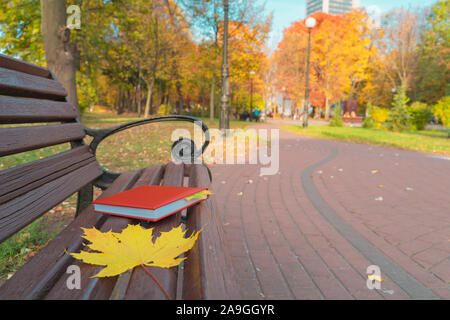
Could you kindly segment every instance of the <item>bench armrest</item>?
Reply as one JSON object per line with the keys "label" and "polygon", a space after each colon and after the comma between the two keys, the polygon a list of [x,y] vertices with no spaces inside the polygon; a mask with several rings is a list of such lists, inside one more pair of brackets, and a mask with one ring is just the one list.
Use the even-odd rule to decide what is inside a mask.
{"label": "bench armrest", "polygon": [[[172,156],[177,160],[186,163],[193,163],[195,159],[202,155],[210,143],[210,139],[209,130],[206,124],[200,119],[195,117],[178,115],[172,115],[168,116],[160,116],[131,122],[110,128],[102,129],[92,129],[85,127],[86,134],[94,138],[89,146],[95,156],[98,145],[106,138],[114,134],[133,127],[151,123],[167,121],[188,121],[200,126],[205,136],[205,141],[200,149],[197,149],[194,142],[190,139],[186,138],[181,138],[173,143],[172,148]],[[94,184],[103,189],[107,188],[121,173],[117,173],[111,172],[102,167],[104,173]]]}

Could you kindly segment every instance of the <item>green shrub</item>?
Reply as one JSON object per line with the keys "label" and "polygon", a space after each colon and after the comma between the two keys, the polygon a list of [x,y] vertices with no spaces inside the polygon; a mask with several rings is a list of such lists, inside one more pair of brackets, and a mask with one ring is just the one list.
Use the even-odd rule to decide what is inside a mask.
{"label": "green shrub", "polygon": [[370,118],[374,121],[376,128],[381,128],[384,123],[386,122],[389,117],[390,113],[390,110],[384,108],[380,108],[376,106],[372,106],[370,112]]}
{"label": "green shrub", "polygon": [[341,107],[339,106],[338,105],[335,109],[334,114],[332,120],[329,125],[333,127],[343,127],[344,125],[344,123],[341,116]]}
{"label": "green shrub", "polygon": [[408,128],[409,124],[410,124],[409,119],[409,115],[407,111],[407,103],[410,101],[406,94],[406,87],[401,86],[398,91],[394,98],[391,111],[389,117],[386,121],[387,126],[391,131],[401,132]]}
{"label": "green shrub", "polygon": [[437,102],[432,108],[432,113],[435,115],[436,119],[440,119],[442,123],[445,127],[450,127],[450,96],[446,96]]}
{"label": "green shrub", "polygon": [[366,116],[363,122],[362,127],[368,129],[372,129],[376,127],[376,124],[374,120],[369,116],[367,118]]}
{"label": "green shrub", "polygon": [[420,102],[414,102],[408,108],[408,113],[410,117],[410,122],[413,128],[413,129],[420,130],[424,130],[426,125],[431,121],[432,115],[431,109],[427,104]]}

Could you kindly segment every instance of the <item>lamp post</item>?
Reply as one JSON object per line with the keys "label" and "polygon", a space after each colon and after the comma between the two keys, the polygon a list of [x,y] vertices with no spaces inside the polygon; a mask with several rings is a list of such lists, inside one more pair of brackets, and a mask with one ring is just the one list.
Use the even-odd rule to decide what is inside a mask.
{"label": "lamp post", "polygon": [[251,71],[250,73],[251,79],[251,95],[250,108],[250,112],[253,112],[253,76],[255,75],[255,71]]}
{"label": "lamp post", "polygon": [[316,23],[316,22],[315,18],[311,17],[310,17],[306,19],[305,24],[308,29],[308,37],[307,58],[307,64],[305,86],[305,98],[304,109],[303,126],[305,129],[308,125],[308,120],[309,98],[309,84],[310,62],[311,40],[311,29],[315,27]]}

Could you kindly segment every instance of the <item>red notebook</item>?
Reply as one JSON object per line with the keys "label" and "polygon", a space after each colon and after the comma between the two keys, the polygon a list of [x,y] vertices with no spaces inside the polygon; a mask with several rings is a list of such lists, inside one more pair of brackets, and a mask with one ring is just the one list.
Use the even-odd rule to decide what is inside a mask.
{"label": "red notebook", "polygon": [[209,193],[207,188],[177,187],[173,186],[156,186],[146,185],[135,188],[94,201],[94,212],[116,215],[152,221],[157,221],[202,201],[209,197]]}

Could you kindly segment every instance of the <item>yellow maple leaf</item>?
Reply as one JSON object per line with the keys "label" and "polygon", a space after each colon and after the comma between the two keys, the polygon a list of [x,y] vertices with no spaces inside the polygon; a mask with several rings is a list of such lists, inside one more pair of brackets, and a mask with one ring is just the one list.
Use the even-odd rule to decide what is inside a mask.
{"label": "yellow maple leaf", "polygon": [[110,231],[104,233],[94,228],[89,229],[83,228],[84,232],[83,238],[91,242],[87,247],[96,252],[81,251],[80,253],[71,253],[73,257],[89,264],[105,266],[100,272],[92,277],[109,277],[118,275],[137,266],[152,266],[166,268],[174,267],[181,263],[185,258],[178,258],[181,254],[191,249],[194,245],[198,237],[200,231],[187,238],[183,237],[187,231],[183,231],[181,225],[168,232],[161,232],[161,234],[153,243],[153,228],[145,229],[138,225],[128,225],[121,233],[117,233]]}

